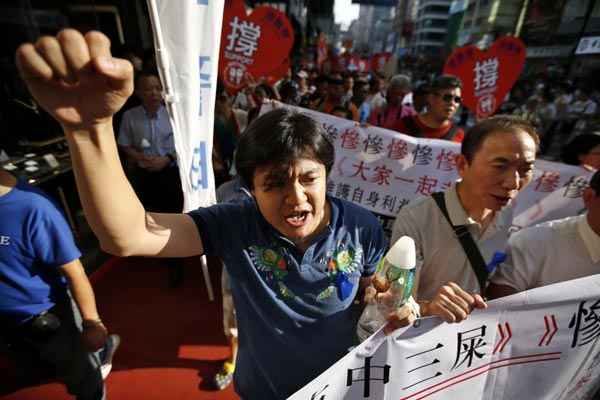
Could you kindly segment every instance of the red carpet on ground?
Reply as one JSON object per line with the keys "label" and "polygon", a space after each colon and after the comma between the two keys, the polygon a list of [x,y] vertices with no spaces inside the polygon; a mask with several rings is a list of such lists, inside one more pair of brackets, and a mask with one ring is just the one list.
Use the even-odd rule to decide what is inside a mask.
{"label": "red carpet on ground", "polygon": [[[181,287],[174,289],[168,287],[167,266],[159,260],[136,258],[111,260],[97,271],[92,278],[100,313],[109,330],[120,335],[122,340],[121,345],[113,361],[113,369],[107,380],[108,400],[132,399],[155,400],[174,399],[206,399],[225,400],[238,399],[232,386],[223,391],[215,391],[212,387],[212,378],[229,352],[222,330],[222,313],[220,293],[220,265],[210,261],[211,276],[217,300],[211,303],[208,298],[198,258],[185,260],[185,277]],[[55,400],[72,399],[62,385],[53,382],[41,383],[26,387],[12,379],[9,373],[0,374],[0,400]],[[0,370],[5,368],[0,360]]]}

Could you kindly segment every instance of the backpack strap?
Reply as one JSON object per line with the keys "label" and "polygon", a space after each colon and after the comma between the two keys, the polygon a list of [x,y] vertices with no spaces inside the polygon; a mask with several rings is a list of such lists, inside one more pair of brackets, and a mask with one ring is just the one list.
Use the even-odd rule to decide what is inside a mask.
{"label": "backpack strap", "polygon": [[468,229],[466,225],[453,225],[446,206],[443,192],[434,192],[432,196],[440,210],[454,231],[456,236],[460,243],[479,282],[481,292],[483,292],[486,286],[488,278],[488,271],[484,260],[478,247]]}

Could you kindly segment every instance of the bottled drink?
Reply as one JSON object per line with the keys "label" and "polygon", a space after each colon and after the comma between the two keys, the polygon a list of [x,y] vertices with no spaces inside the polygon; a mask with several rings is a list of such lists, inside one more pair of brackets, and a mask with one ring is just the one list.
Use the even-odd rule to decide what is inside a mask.
{"label": "bottled drink", "polygon": [[406,303],[411,296],[415,277],[416,255],[414,240],[407,236],[403,236],[393,245],[386,255],[380,262],[373,280],[373,284],[378,292],[388,292],[380,302],[374,299],[366,305],[357,327],[357,333],[360,339],[364,340],[385,324],[387,315]]}

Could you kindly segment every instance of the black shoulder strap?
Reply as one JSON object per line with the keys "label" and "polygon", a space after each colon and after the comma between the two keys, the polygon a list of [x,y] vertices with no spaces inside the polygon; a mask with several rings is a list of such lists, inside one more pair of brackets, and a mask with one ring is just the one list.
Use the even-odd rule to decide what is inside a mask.
{"label": "black shoulder strap", "polygon": [[401,132],[415,137],[421,137],[422,133],[420,128],[413,118],[410,116],[406,116],[401,119],[401,120],[408,129],[411,132]]}
{"label": "black shoulder strap", "polygon": [[447,210],[443,192],[436,192],[432,194],[433,198],[455,233],[457,238],[462,246],[465,252],[474,272],[477,277],[482,293],[485,289],[488,277],[488,273],[485,262],[478,247],[469,231],[465,225],[453,225]]}

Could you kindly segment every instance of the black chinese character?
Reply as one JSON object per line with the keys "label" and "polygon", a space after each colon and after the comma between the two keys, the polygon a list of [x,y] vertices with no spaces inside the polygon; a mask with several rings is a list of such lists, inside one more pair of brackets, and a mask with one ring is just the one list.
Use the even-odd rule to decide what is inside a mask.
{"label": "black chinese character", "polygon": [[336,197],[341,198],[347,200],[349,196],[350,192],[350,185],[346,184],[339,184],[335,195]]}
{"label": "black chinese character", "polygon": [[[486,345],[487,343],[483,340],[486,332],[486,325],[481,326],[481,327],[466,331],[457,333],[457,353],[455,362],[452,368],[453,369],[460,367],[466,360],[468,368],[472,365],[473,357],[475,356],[480,359],[486,354],[478,352],[477,349]],[[464,357],[460,360],[462,354]]]}
{"label": "black chinese character", "polygon": [[319,391],[312,394],[310,400],[325,400],[326,395],[321,395],[320,397],[316,397],[318,396],[326,390],[329,386],[330,385],[326,385],[324,388]]}
{"label": "black chinese character", "polygon": [[[372,357],[365,357],[365,363],[363,368],[349,369],[347,371],[347,387],[351,386],[353,382],[364,381],[363,394],[364,399],[370,397],[370,381],[382,381],[385,386],[389,381],[390,370],[391,366],[387,364],[383,366],[375,366],[371,367],[371,361]],[[383,378],[371,378],[371,369],[374,368],[383,370]],[[363,379],[353,379],[353,375],[354,371],[363,371]]]}
{"label": "black chinese character", "polygon": [[373,192],[370,192],[368,197],[366,200],[366,204],[372,207],[376,207],[380,197],[378,192],[371,191]]}
{"label": "black chinese character", "polygon": [[369,134],[365,140],[363,140],[364,150],[365,153],[370,154],[380,154],[383,149],[383,139],[377,135],[373,136]]}
{"label": "black chinese character", "polygon": [[429,165],[431,162],[433,157],[432,152],[432,148],[426,145],[422,145],[418,144],[412,153],[414,157],[413,158],[413,164],[418,165]]}
{"label": "black chinese character", "polygon": [[588,308],[585,307],[585,301],[580,302],[577,313],[574,314],[569,324],[569,328],[574,330],[572,343],[571,347],[582,346],[587,344],[593,341],[600,336],[600,316],[597,311],[600,311],[600,300],[596,300],[596,302]]}
{"label": "black chinese character", "polygon": [[352,202],[359,203],[359,205],[362,201],[364,193],[364,190],[359,187],[356,187],[353,193],[352,198]]}
{"label": "black chinese character", "polygon": [[563,197],[573,198],[577,198],[582,197],[583,191],[589,185],[585,177],[578,177],[572,176],[569,180],[565,185],[565,190],[563,194]]}

